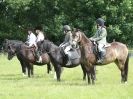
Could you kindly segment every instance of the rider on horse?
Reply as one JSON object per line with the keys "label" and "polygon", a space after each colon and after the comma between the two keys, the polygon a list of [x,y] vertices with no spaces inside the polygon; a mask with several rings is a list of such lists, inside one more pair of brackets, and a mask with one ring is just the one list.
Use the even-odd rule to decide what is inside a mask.
{"label": "rider on horse", "polygon": [[96,42],[98,45],[98,61],[96,62],[101,63],[102,63],[104,58],[105,53],[105,49],[104,48],[107,42],[106,39],[107,33],[104,23],[105,22],[102,18],[98,18],[96,21],[97,25],[97,31],[94,36],[90,38],[90,40]]}
{"label": "rider on horse", "polygon": [[27,41],[25,43],[30,47],[28,48],[35,47],[35,54],[36,62],[40,62],[38,63],[42,62],[42,59],[41,59],[39,51],[38,52],[37,42],[45,40],[44,39],[44,35],[42,31],[42,27],[39,26],[35,28],[35,31],[37,35],[37,38],[35,35],[32,31],[33,30],[29,28],[28,30],[28,34]]}
{"label": "rider on horse", "polygon": [[64,49],[65,54],[68,56],[68,61],[66,65],[71,65],[71,58],[70,60],[71,53],[69,52],[72,47],[72,34],[71,29],[69,25],[64,25],[63,27],[63,31],[65,35],[65,37],[64,42],[59,46],[61,47],[65,48]]}
{"label": "rider on horse", "polygon": [[36,44],[36,37],[34,33],[33,33],[31,28],[28,28],[27,30],[28,34],[27,41],[25,43],[30,47],[37,45]]}
{"label": "rider on horse", "polygon": [[35,55],[36,57],[37,62],[41,63],[42,62],[42,58],[40,56],[40,52],[39,54],[37,43],[43,41],[45,38],[44,34],[42,30],[42,27],[41,26],[37,26],[35,29],[35,33],[37,34],[36,45]]}

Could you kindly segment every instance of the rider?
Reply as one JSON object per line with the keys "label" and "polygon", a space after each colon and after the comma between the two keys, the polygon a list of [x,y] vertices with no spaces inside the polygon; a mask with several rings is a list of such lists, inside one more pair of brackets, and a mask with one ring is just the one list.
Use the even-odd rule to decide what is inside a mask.
{"label": "rider", "polygon": [[102,18],[98,18],[96,21],[97,25],[97,31],[94,36],[89,39],[98,43],[98,61],[96,62],[101,63],[102,63],[104,58],[105,52],[104,46],[106,45],[107,41],[106,42],[107,33],[104,23],[105,22]]}
{"label": "rider", "polygon": [[65,35],[65,37],[64,42],[59,46],[61,47],[65,48],[64,49],[65,54],[68,56],[68,61],[66,65],[71,65],[71,58],[70,60],[71,53],[69,52],[72,47],[72,34],[71,29],[69,25],[64,25],[63,27],[63,31]]}
{"label": "rider", "polygon": [[45,38],[44,34],[42,30],[42,27],[41,26],[37,26],[35,29],[35,33],[37,34],[36,43],[36,47],[35,54],[37,62],[41,63],[42,62],[42,58],[40,56],[40,52],[39,54],[37,43],[44,40]]}
{"label": "rider", "polygon": [[27,30],[28,34],[27,41],[25,43],[30,47],[36,46],[36,37],[34,33],[33,33],[31,28],[28,28]]}

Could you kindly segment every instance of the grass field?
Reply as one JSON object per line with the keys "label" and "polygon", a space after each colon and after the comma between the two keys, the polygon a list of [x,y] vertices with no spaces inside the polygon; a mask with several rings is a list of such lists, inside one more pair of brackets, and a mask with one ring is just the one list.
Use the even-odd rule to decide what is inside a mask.
{"label": "grass field", "polygon": [[133,59],[131,58],[130,57],[129,66],[129,70],[128,83],[126,84],[121,84],[120,81],[121,80],[120,76],[120,72],[114,63],[105,66],[99,67],[97,67],[97,77],[96,84],[94,85],[88,85],[87,82],[82,80],[82,72],[80,66],[75,68],[69,69],[65,68],[61,77],[62,81],[61,82],[57,82],[57,81],[53,79],[53,74],[47,74],[46,71],[46,66],[40,67],[34,66],[34,72],[35,74],[33,78],[23,77],[21,72],[21,68],[18,60],[15,58],[9,62],[5,56],[1,55],[0,58],[0,99],[133,99]]}

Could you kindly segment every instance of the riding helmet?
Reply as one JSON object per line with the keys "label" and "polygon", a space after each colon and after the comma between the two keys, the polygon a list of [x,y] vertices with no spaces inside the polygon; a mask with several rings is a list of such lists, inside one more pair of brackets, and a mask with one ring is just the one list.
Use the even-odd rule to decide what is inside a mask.
{"label": "riding helmet", "polygon": [[104,26],[104,22],[105,22],[102,18],[98,18],[96,21],[96,23],[100,25],[100,26]]}
{"label": "riding helmet", "polygon": [[69,25],[64,25],[63,28],[64,31],[71,31],[71,29]]}
{"label": "riding helmet", "polygon": [[42,26],[36,26],[34,30],[38,30],[42,31],[43,30]]}

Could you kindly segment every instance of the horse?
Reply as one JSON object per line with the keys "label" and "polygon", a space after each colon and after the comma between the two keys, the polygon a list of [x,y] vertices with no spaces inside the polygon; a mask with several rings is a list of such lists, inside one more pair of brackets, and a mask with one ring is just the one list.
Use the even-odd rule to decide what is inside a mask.
{"label": "horse", "polygon": [[[42,53],[46,51],[48,53],[52,63],[55,69],[57,80],[58,81],[60,81],[61,69],[61,67],[71,68],[81,65],[81,67],[83,71],[84,77],[83,75],[83,80],[85,80],[86,76],[86,70],[81,62],[81,58],[77,58],[72,60],[72,64],[70,66],[66,66],[67,61],[68,61],[67,57],[63,52],[63,51],[61,47],[59,47],[52,42],[48,40],[44,40],[43,42],[39,42],[37,43],[38,47],[38,51],[39,49]],[[75,49],[77,50],[79,55],[81,55],[81,53],[79,49]]]}
{"label": "horse", "polygon": [[8,45],[11,44],[23,44],[23,42],[18,40],[13,40],[5,39],[2,44],[4,54],[6,51],[7,53],[8,47]]}
{"label": "horse", "polygon": [[102,65],[100,66],[104,65],[114,62],[117,66],[121,72],[121,81],[122,83],[126,83],[127,82],[128,70],[128,66],[129,58],[128,49],[126,45],[122,43],[118,42],[113,42],[109,44],[112,45],[105,48],[106,50],[106,55],[104,56],[104,60],[102,64],[98,64],[97,61],[97,59],[96,54],[95,56],[93,49],[94,51],[94,45],[92,41],[88,38],[87,37],[82,31],[78,30],[74,32],[73,33],[73,43],[78,44],[79,44],[81,52],[82,62],[84,65],[87,71],[88,83],[89,84],[91,84],[90,80],[90,76],[91,78],[92,84],[95,84],[94,74],[93,71],[94,65]]}
{"label": "horse", "polygon": [[42,59],[42,63],[37,63],[35,58],[34,49],[35,48],[30,48],[22,42],[21,41],[17,42],[15,41],[17,40],[6,40],[7,43],[5,43],[5,47],[8,49],[6,49],[8,54],[8,60],[10,60],[16,55],[21,65],[23,74],[26,75],[26,67],[28,71],[28,77],[32,77],[30,76],[34,74],[33,71],[33,65],[36,65],[41,66],[47,64],[47,72],[48,74],[51,70],[50,58],[49,57],[47,53],[45,53],[41,55]]}

